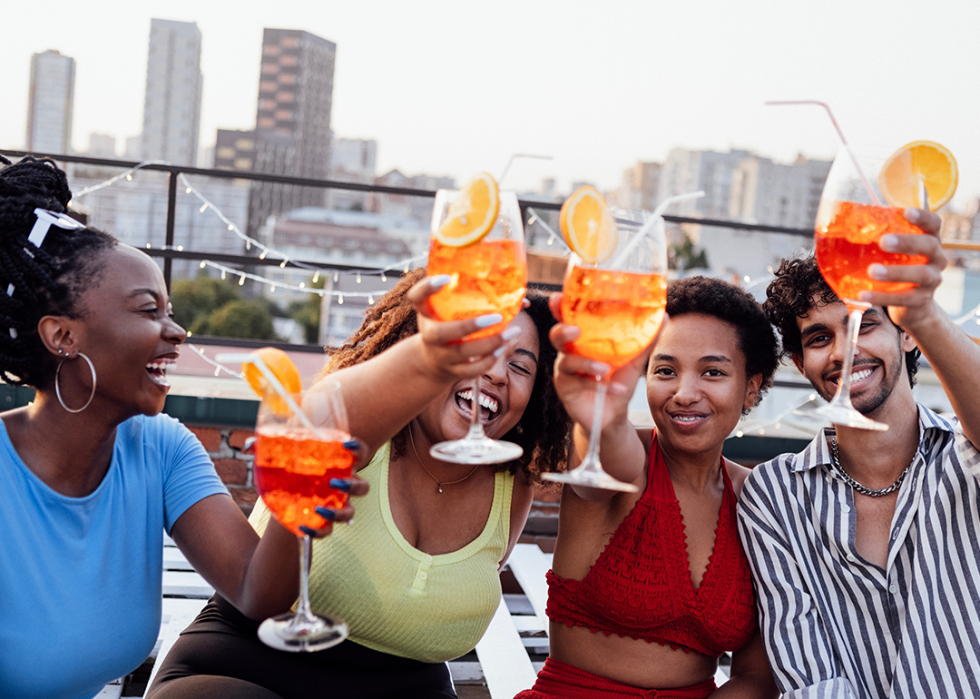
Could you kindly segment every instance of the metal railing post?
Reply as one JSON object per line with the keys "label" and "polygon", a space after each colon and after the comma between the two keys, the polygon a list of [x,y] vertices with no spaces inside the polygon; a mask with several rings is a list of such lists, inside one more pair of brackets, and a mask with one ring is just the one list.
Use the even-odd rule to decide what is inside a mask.
{"label": "metal railing post", "polygon": [[[177,182],[178,174],[176,171],[169,171],[167,215],[165,245],[168,250],[172,249],[174,241]],[[168,256],[164,258],[164,262],[163,273],[166,287],[169,294],[171,286],[172,264],[172,258]]]}

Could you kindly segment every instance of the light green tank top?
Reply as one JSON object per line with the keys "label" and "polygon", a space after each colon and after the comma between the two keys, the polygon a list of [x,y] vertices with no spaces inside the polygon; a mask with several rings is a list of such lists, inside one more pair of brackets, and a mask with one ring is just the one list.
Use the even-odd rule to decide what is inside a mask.
{"label": "light green tank top", "polygon": [[[369,465],[358,474],[370,483],[369,495],[355,499],[354,525],[337,525],[330,536],[314,541],[310,581],[311,604],[314,611],[333,613],[344,619],[350,627],[350,639],[374,650],[426,662],[445,662],[470,652],[485,632],[499,604],[501,594],[498,567],[508,544],[513,475],[505,472],[496,472],[493,504],[485,528],[475,540],[455,552],[431,556],[408,544],[394,523],[388,495],[390,443],[379,449]],[[264,530],[270,513],[259,500],[250,520],[260,533]]]}

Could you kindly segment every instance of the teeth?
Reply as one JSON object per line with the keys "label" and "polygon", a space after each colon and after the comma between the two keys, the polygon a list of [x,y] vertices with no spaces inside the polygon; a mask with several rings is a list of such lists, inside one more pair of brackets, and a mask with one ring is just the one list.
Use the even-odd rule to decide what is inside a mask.
{"label": "teeth", "polygon": [[[851,374],[851,382],[853,383],[864,379],[871,375],[873,369],[869,369],[865,370],[857,371]],[[835,382],[835,384],[840,384],[840,379],[839,377]]]}
{"label": "teeth", "polygon": [[[484,408],[488,409],[492,413],[496,414],[498,409],[498,403],[486,395],[481,392],[479,399],[479,405]],[[463,400],[468,402],[472,402],[472,390],[465,390],[457,393],[457,396]]]}
{"label": "teeth", "polygon": [[158,371],[165,374],[168,370],[174,366],[175,362],[168,360],[157,361],[151,362],[146,365],[146,369],[150,371]]}
{"label": "teeth", "polygon": [[673,416],[672,419],[676,421],[687,422],[694,422],[702,418],[699,416]]}

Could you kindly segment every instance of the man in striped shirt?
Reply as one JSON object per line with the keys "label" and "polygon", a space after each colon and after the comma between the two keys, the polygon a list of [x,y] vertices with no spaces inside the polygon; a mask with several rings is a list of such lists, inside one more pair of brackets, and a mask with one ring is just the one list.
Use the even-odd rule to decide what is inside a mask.
{"label": "man in striped shirt", "polygon": [[[927,265],[869,267],[874,279],[913,282],[915,288],[895,293],[862,292],[860,300],[873,304],[863,317],[851,376],[853,405],[863,414],[890,427],[886,432],[842,427],[824,429],[802,453],[780,457],[757,467],[745,482],[739,501],[739,528],[755,578],[761,628],[777,682],[787,697],[879,698],[980,697],[980,456],[975,445],[980,444],[980,349],[938,306],[933,297],[946,261],[938,240],[939,217],[926,211],[908,209],[905,217],[932,235],[886,235],[880,245],[885,250],[926,256]],[[840,377],[848,311],[823,280],[812,258],[783,262],[767,292],[766,312],[783,337],[783,349],[822,397],[831,399]],[[926,357],[949,397],[957,418],[943,418],[914,401],[912,388],[919,349]]]}

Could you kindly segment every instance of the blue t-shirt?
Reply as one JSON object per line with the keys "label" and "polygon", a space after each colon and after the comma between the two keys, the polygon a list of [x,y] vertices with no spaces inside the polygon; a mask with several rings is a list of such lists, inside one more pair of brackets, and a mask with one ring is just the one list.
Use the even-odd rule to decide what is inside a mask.
{"label": "blue t-shirt", "polygon": [[133,417],[118,427],[111,463],[103,482],[89,496],[76,498],[59,495],[36,477],[16,454],[0,419],[0,697],[88,698],[98,693],[105,683],[133,671],[148,657],[158,636],[161,618],[162,536],[191,505],[212,494],[227,493],[201,443],[186,427],[167,415]]}

